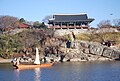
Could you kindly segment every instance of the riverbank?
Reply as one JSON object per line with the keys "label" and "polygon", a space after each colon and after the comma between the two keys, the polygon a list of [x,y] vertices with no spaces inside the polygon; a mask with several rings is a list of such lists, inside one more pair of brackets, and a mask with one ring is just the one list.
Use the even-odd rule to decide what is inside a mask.
{"label": "riverbank", "polygon": [[13,60],[11,59],[6,59],[0,58],[0,63],[9,63]]}
{"label": "riverbank", "polygon": [[[47,49],[45,50],[44,51],[46,55],[45,58],[47,63],[48,62],[66,62],[71,61],[69,62],[75,61],[73,62],[78,61],[78,62],[81,61],[105,61],[120,60],[120,51],[117,49],[116,49],[102,45],[98,43],[94,42],[78,41],[76,41],[76,47],[74,48],[66,48],[66,44],[67,43],[63,42],[62,43],[57,50],[56,46],[58,45],[54,46],[52,46],[52,49],[53,53],[51,53],[51,46],[44,49]],[[23,62],[31,62],[35,61],[33,59],[35,58],[29,57],[28,58],[27,56],[23,58],[22,56],[20,61]],[[11,59],[6,59],[0,58],[0,63],[9,63],[12,61],[12,57]],[[42,56],[40,56],[41,61],[45,62],[44,61],[44,57]],[[42,55],[42,52],[40,52],[40,55]],[[55,41],[54,44],[56,43]],[[59,44],[58,41],[57,43]],[[58,49],[58,53],[57,51]]]}

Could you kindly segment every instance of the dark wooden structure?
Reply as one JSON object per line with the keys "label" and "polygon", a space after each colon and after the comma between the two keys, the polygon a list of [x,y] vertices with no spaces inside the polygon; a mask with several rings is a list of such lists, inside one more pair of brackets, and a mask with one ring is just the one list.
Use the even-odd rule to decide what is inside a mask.
{"label": "dark wooden structure", "polygon": [[95,19],[93,18],[88,18],[87,14],[85,13],[81,14],[83,13],[79,14],[57,14],[53,15],[53,18],[48,20],[49,21],[48,25],[49,24],[48,28],[57,29],[79,29],[83,28],[84,29],[88,29],[89,28],[89,24]]}

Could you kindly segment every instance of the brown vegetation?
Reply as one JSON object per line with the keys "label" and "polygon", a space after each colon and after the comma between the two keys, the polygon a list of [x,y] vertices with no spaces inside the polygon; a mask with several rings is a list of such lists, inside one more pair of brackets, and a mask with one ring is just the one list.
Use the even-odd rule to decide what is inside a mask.
{"label": "brown vegetation", "polygon": [[81,34],[77,35],[77,39],[80,40],[88,41],[99,42],[99,43],[107,41],[114,41],[117,43],[115,44],[120,44],[120,32],[116,32],[110,33],[112,32],[105,32],[107,33],[102,33],[88,34]]}

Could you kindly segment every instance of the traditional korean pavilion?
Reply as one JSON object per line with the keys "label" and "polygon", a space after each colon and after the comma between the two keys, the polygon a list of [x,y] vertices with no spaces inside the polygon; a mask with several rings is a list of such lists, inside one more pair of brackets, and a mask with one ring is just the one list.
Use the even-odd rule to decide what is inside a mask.
{"label": "traditional korean pavilion", "polygon": [[49,21],[48,25],[49,24],[48,28],[57,29],[87,29],[91,26],[89,24],[95,19],[93,18],[88,18],[87,14],[86,13],[83,13],[79,14],[57,14],[53,15],[53,18],[48,20]]}

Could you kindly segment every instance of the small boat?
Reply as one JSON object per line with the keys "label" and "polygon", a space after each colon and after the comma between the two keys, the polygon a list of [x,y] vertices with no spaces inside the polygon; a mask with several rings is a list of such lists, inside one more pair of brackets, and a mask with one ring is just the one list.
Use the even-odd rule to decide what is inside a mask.
{"label": "small boat", "polygon": [[36,64],[38,65],[30,64],[24,64],[14,65],[13,64],[14,68],[19,69],[29,69],[40,68],[47,67],[45,68],[53,66],[54,63],[47,63],[45,64]]}
{"label": "small boat", "polygon": [[37,47],[36,50],[36,57],[34,63],[35,64],[19,64],[19,60],[18,62],[17,60],[18,63],[15,65],[13,65],[14,68],[19,69],[31,69],[38,68],[49,67],[53,66],[54,63],[49,63],[41,64],[39,58],[39,52]]}

